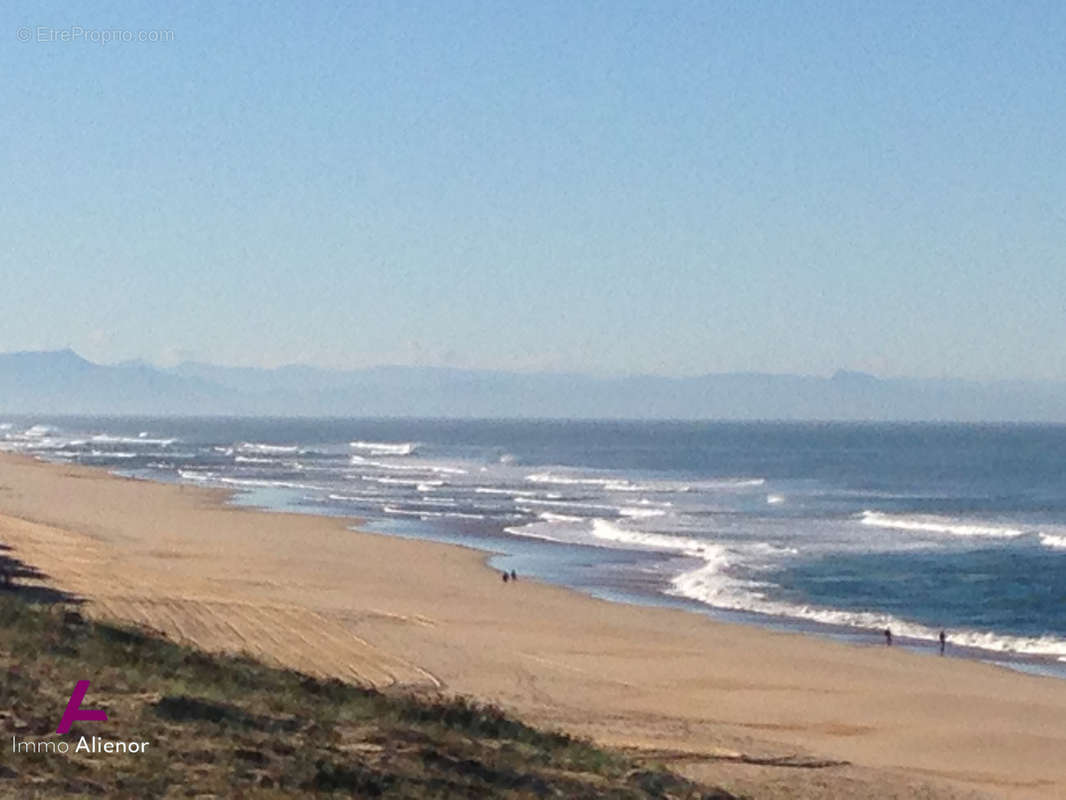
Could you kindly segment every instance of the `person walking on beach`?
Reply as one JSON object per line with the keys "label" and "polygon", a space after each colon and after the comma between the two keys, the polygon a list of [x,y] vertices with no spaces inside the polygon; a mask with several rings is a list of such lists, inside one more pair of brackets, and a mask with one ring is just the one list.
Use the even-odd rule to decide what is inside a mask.
{"label": "person walking on beach", "polygon": [[890,628],[886,628],[884,631],[885,640],[886,646],[892,646],[892,634]]}
{"label": "person walking on beach", "polygon": [[507,583],[509,579],[509,575],[505,570],[502,574],[502,582]]}
{"label": "person walking on beach", "polygon": [[513,568],[510,572],[510,578],[512,582],[514,582],[518,580],[516,571]]}
{"label": "person walking on beach", "polygon": [[945,655],[946,639],[946,634],[945,630],[941,630],[939,634],[939,651],[941,656]]}

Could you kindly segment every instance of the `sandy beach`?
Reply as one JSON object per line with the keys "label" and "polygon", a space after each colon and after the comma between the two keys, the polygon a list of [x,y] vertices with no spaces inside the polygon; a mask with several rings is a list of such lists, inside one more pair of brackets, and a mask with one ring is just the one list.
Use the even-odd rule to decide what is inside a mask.
{"label": "sandy beach", "polygon": [[84,598],[89,615],[141,624],[209,650],[244,651],[274,663],[381,687],[466,694],[499,704],[536,723],[591,736],[601,743],[639,748],[688,774],[758,797],[973,797],[1058,798],[1066,795],[1066,681],[1025,675],[967,660],[909,653],[875,644],[864,647],[719,622],[682,611],[613,604],[526,580],[504,585],[479,551],[350,531],[351,520],[244,510],[228,506],[226,492],[119,478],[95,469],[41,463],[19,455],[0,456],[0,542],[47,575],[49,584]]}

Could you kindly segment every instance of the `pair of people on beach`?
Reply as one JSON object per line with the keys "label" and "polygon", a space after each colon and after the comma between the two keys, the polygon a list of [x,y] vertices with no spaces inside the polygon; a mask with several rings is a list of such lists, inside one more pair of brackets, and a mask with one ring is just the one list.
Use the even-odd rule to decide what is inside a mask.
{"label": "pair of people on beach", "polygon": [[[945,630],[941,630],[939,634],[939,651],[942,656],[945,654],[946,642],[946,634]],[[893,642],[891,628],[886,628],[884,631],[886,646],[891,646]]]}
{"label": "pair of people on beach", "polygon": [[502,572],[502,580],[505,584],[509,581],[517,581],[517,573],[513,568],[509,573],[506,571]]}

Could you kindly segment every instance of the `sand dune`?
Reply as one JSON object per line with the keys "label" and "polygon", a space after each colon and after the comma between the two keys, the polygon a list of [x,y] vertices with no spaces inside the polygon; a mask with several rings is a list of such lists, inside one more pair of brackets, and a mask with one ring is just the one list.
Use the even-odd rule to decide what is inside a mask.
{"label": "sand dune", "polygon": [[1057,798],[1066,796],[1066,681],[1027,676],[975,662],[924,656],[878,646],[860,647],[716,622],[685,612],[611,604],[529,581],[504,586],[474,550],[348,531],[349,521],[297,515],[254,512],[224,506],[226,493],[115,478],[101,471],[0,456],[0,540],[51,577],[51,584],[87,598],[88,613],[135,622],[211,650],[243,650],[275,663],[379,686],[466,693],[506,706],[534,721],[588,734],[605,743],[642,748],[693,775],[765,797],[984,797]]}

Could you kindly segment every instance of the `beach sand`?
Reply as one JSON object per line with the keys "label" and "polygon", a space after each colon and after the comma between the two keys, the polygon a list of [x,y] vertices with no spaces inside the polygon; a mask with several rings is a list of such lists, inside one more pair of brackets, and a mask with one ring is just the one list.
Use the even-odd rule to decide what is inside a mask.
{"label": "beach sand", "polygon": [[1066,797],[1066,681],[1029,676],[981,663],[887,649],[873,632],[869,648],[720,622],[682,611],[614,604],[527,580],[505,585],[476,550],[349,531],[352,521],[227,507],[227,492],[117,478],[97,469],[50,464],[5,454],[0,457],[0,542],[47,575],[49,584],[87,599],[86,614],[138,623],[209,650],[244,651],[274,663],[383,687],[459,693],[502,705],[534,723],[588,735],[604,744],[639,748],[684,773],[760,798],[813,797]]}

